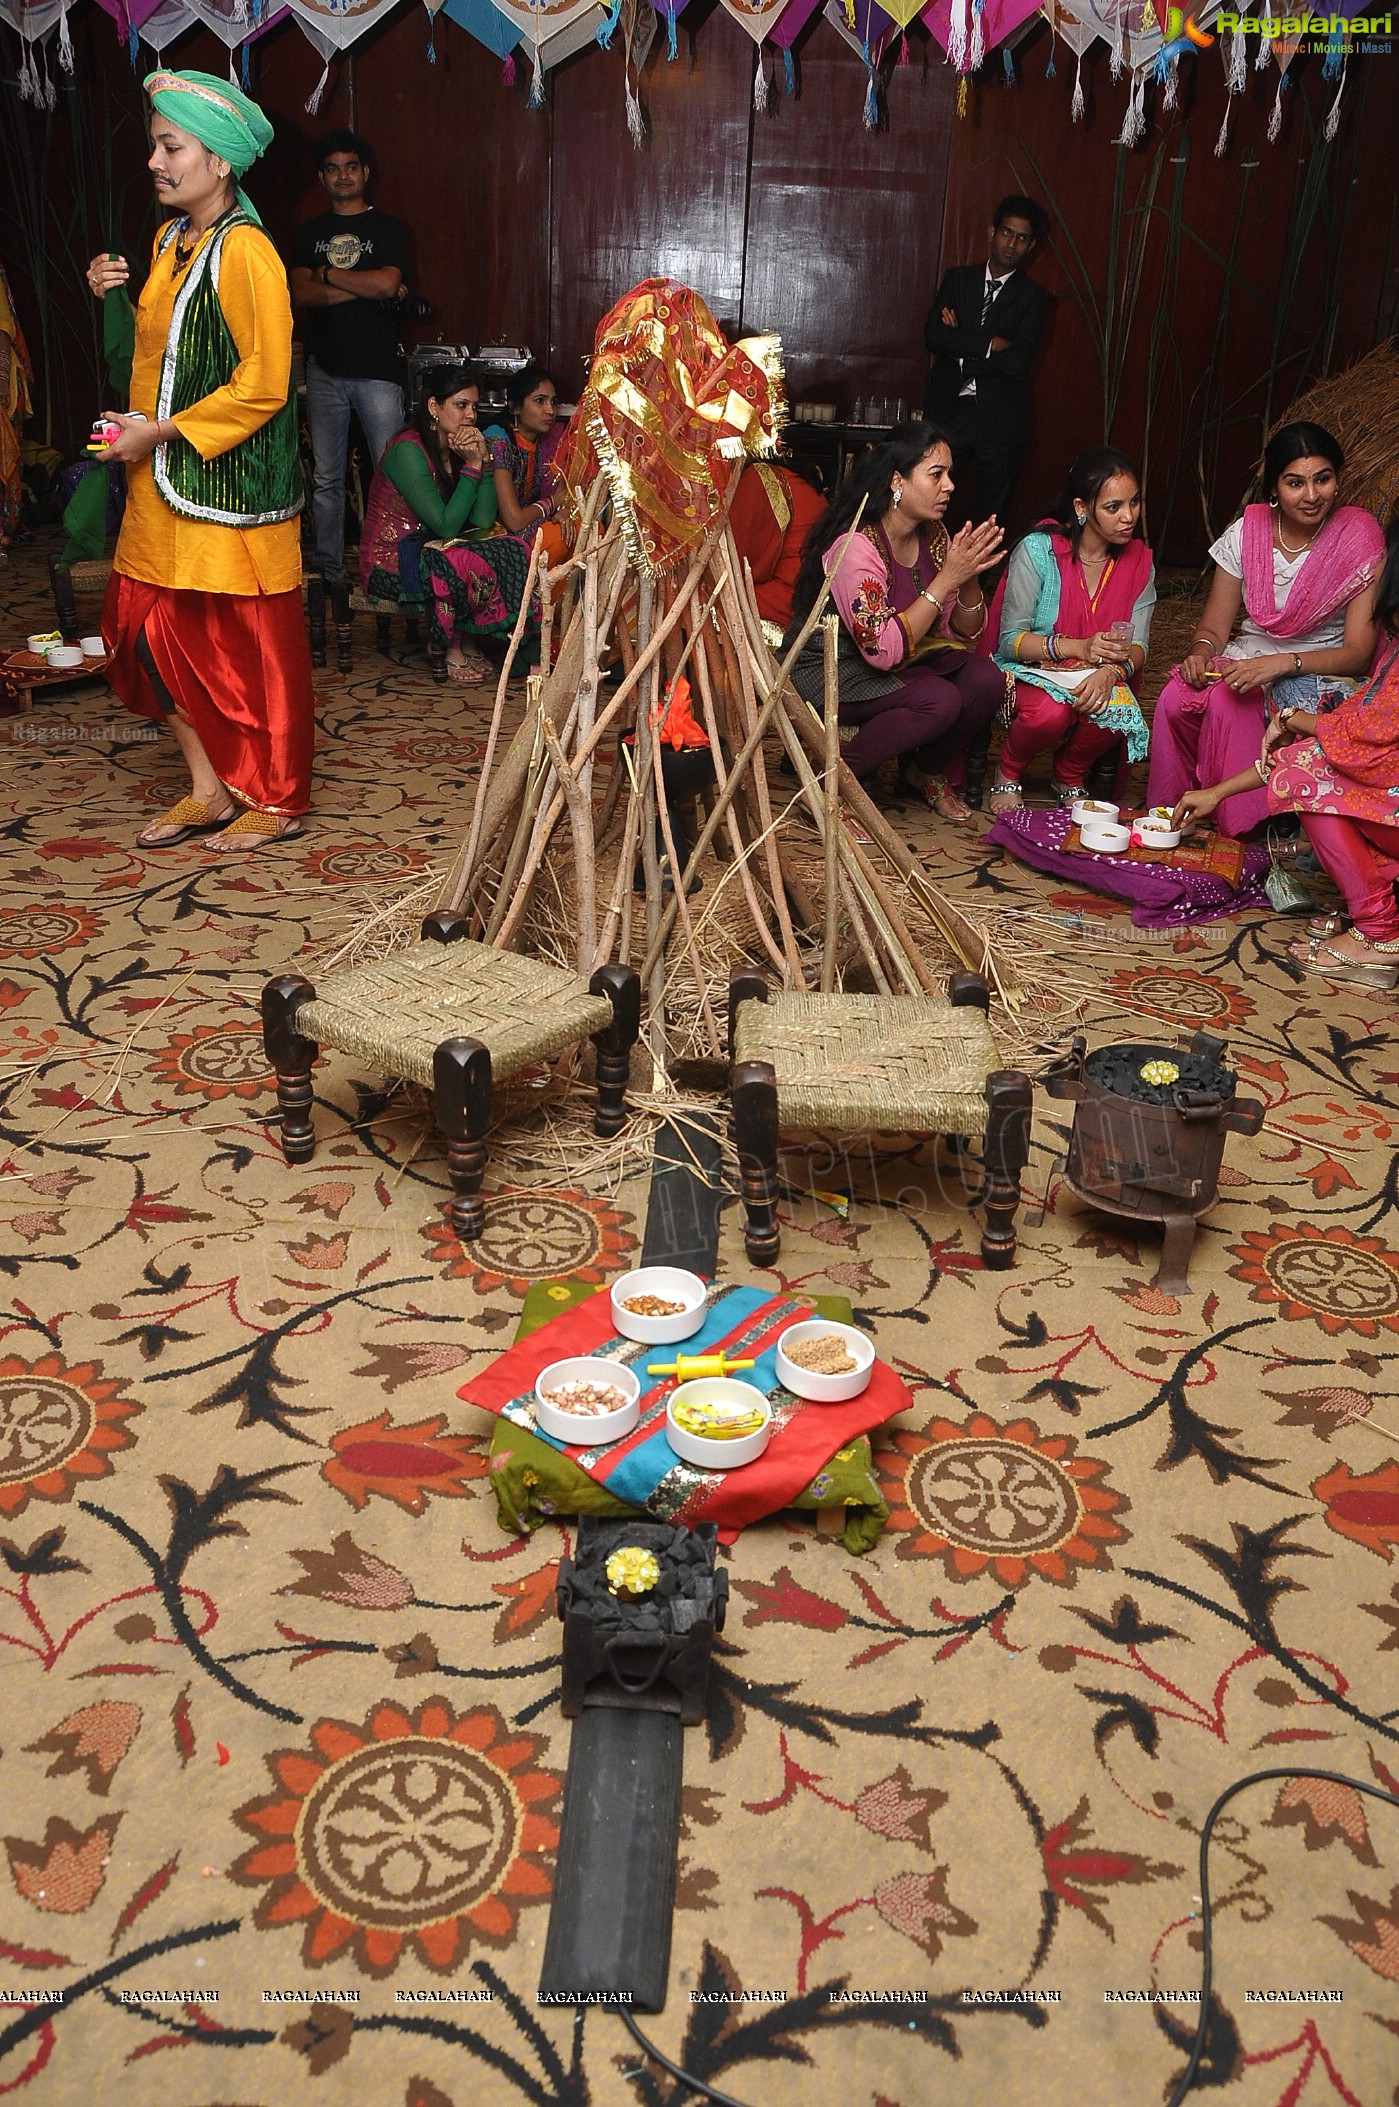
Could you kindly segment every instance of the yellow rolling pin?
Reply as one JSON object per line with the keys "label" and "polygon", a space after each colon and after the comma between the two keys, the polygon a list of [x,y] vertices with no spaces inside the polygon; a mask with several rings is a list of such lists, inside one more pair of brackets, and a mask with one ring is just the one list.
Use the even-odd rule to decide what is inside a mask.
{"label": "yellow rolling pin", "polygon": [[749,1369],[757,1365],[753,1358],[730,1359],[723,1351],[714,1354],[691,1355],[678,1355],[674,1363],[653,1363],[648,1366],[647,1375],[675,1375],[681,1383],[711,1377],[727,1377],[739,1370]]}

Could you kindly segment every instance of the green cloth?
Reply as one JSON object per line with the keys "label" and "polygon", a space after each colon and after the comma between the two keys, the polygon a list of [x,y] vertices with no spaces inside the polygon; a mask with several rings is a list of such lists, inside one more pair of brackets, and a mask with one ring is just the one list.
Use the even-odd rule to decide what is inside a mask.
{"label": "green cloth", "polygon": [[[228,80],[196,70],[177,72],[161,69],[146,76],[142,84],[154,108],[172,124],[198,139],[209,151],[227,161],[238,177],[272,144],[274,128],[259,106]],[[240,187],[237,200],[256,225],[262,223]]]}
{"label": "green cloth", "polygon": [[497,501],[493,475],[484,472],[479,479],[461,476],[451,497],[444,500],[432,471],[431,464],[421,446],[411,439],[394,442],[384,453],[381,464],[390,481],[434,538],[449,539],[489,529],[496,524]]}
{"label": "green cloth", "polygon": [[56,569],[65,570],[79,560],[98,560],[104,555],[109,494],[109,469],[103,464],[94,462],[87,467],[62,515],[62,522],[68,537],[64,548],[57,560]]}
{"label": "green cloth", "polygon": [[103,302],[103,339],[104,357],[112,407],[125,410],[129,394],[130,378],[134,351],[135,311],[124,287],[117,287],[106,293]]}
{"label": "green cloth", "polygon": [[[616,1518],[641,1512],[608,1492],[559,1451],[513,1421],[498,1419],[491,1439],[490,1466],[500,1526],[511,1534],[529,1533],[558,1517],[589,1513]],[[879,1491],[868,1436],[861,1436],[838,1452],[792,1505],[799,1511],[843,1511],[842,1545],[859,1556],[874,1548],[890,1512]],[[535,1282],[526,1294],[515,1337],[519,1341],[598,1291],[576,1282]],[[852,1307],[846,1296],[809,1297],[819,1316],[848,1326],[852,1321]]]}

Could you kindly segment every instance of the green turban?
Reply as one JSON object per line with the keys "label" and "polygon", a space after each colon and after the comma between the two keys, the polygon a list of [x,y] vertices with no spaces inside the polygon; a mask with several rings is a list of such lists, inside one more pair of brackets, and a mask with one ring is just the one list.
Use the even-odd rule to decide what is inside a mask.
{"label": "green turban", "polygon": [[[195,137],[211,152],[228,161],[238,177],[272,144],[274,128],[258,105],[227,80],[199,71],[172,72],[162,69],[147,76],[142,84],[154,108],[173,124]],[[241,206],[258,225],[261,221],[240,187],[238,195]]]}

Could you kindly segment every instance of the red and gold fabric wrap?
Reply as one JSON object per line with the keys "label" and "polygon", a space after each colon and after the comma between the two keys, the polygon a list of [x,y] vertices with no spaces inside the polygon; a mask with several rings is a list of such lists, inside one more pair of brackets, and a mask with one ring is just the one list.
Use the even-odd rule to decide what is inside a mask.
{"label": "red and gold fabric wrap", "polygon": [[631,290],[599,324],[589,382],[556,457],[558,470],[577,503],[601,469],[632,558],[653,576],[698,546],[718,518],[731,480],[749,458],[772,453],[786,412],[779,341],[768,336],[729,345],[700,296],[671,279],[650,279]]}

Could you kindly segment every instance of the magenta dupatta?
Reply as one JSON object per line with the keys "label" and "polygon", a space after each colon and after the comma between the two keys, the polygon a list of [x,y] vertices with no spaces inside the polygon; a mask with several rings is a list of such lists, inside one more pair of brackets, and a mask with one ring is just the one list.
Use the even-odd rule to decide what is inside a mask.
{"label": "magenta dupatta", "polygon": [[1357,506],[1341,506],[1324,522],[1291,586],[1281,611],[1276,606],[1273,564],[1273,511],[1268,504],[1247,505],[1243,514],[1242,553],[1244,601],[1251,621],[1271,636],[1285,639],[1315,631],[1371,584],[1385,556],[1385,540],[1374,515]]}
{"label": "magenta dupatta", "polygon": [[1152,551],[1138,535],[1111,557],[1095,594],[1090,595],[1083,566],[1075,560],[1066,533],[1056,524],[1046,523],[1039,531],[1048,531],[1060,578],[1060,601],[1055,627],[1061,634],[1074,637],[1091,637],[1107,629],[1115,621],[1130,622],[1138,598],[1147,586],[1153,571]]}

